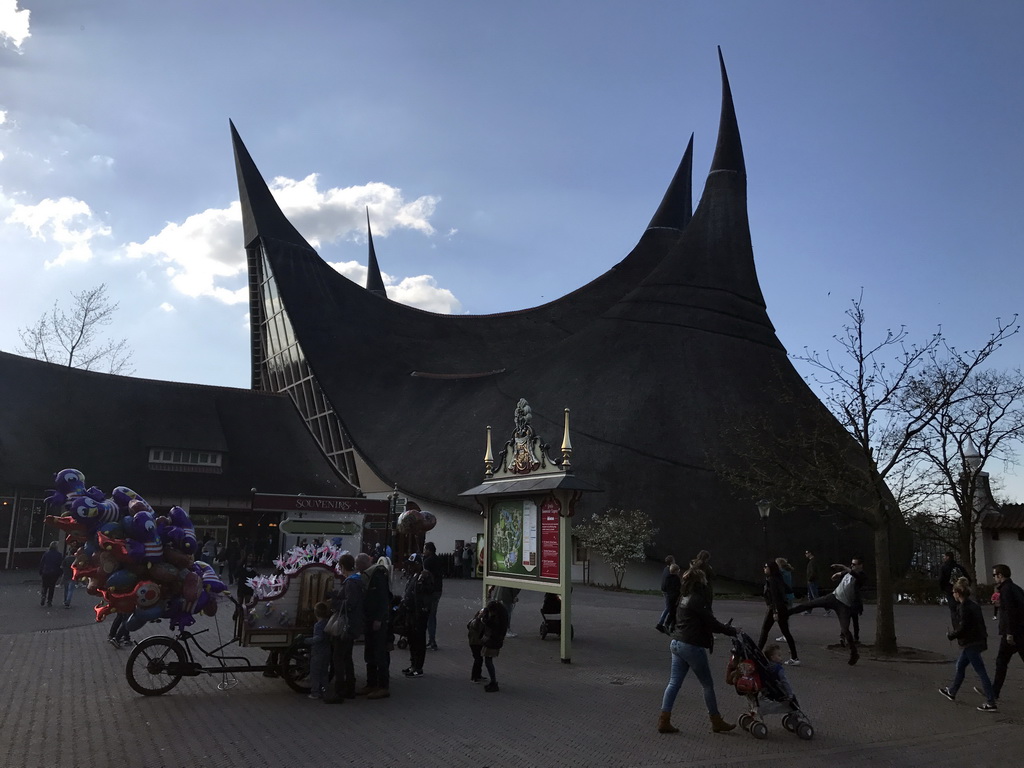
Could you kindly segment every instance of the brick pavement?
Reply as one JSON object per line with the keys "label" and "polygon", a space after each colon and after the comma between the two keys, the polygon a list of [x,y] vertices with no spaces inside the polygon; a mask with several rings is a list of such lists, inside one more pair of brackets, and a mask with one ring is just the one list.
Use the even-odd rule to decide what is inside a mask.
{"label": "brick pavement", "polygon": [[[70,768],[127,765],[136,768],[201,765],[205,768],[351,765],[480,768],[506,766],[811,766],[932,767],[937,763],[974,766],[1015,764],[1024,745],[1020,727],[1024,704],[1024,665],[1012,665],[998,715],[976,713],[970,670],[959,702],[951,705],[935,690],[951,676],[952,664],[912,664],[863,660],[854,668],[825,647],[839,632],[834,618],[796,616],[791,622],[804,665],[790,671],[790,679],[817,732],[813,741],[802,743],[769,717],[769,739],[758,742],[745,733],[711,734],[696,680],[685,680],[672,718],[682,733],[662,736],[654,728],[669,665],[666,639],[652,629],[660,611],[661,597],[618,594],[580,586],[574,592],[576,638],[572,665],[559,664],[557,640],[538,638],[540,596],[523,592],[512,623],[521,636],[508,640],[497,662],[501,693],[488,694],[468,680],[470,660],[463,627],[479,597],[479,582],[447,581],[439,615],[439,652],[429,652],[423,679],[393,678],[392,699],[327,706],[292,693],[282,682],[253,674],[238,675],[236,687],[218,691],[219,676],[184,678],[170,694],[153,698],[136,695],[125,682],[123,666],[128,654],[105,644],[106,629],[89,621],[91,599],[79,591],[74,609],[40,609],[31,576],[0,574],[0,666],[5,694],[0,701],[0,764],[13,768],[60,765]],[[899,607],[900,643],[955,656],[955,650],[944,638],[945,607]],[[762,610],[759,602],[718,600],[715,611],[756,635]],[[740,713],[742,700],[721,682],[728,650],[724,642],[711,658],[721,710],[730,721]],[[393,654],[392,673],[407,665],[405,652]],[[862,635],[869,639],[874,628],[869,606]],[[199,626],[217,626],[213,620],[200,618]],[[164,623],[137,635],[162,631]],[[993,651],[986,658],[992,672]]]}

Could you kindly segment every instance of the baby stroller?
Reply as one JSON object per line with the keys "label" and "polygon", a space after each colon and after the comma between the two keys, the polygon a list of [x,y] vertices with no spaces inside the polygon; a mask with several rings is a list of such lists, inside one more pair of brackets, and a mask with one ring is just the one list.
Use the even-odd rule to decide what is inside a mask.
{"label": "baby stroller", "polygon": [[[545,593],[542,605],[540,610],[542,618],[540,629],[540,636],[542,640],[549,634],[560,636],[562,628],[561,615],[561,600],[558,594],[554,593]],[[572,626],[570,638],[574,638],[574,628]]]}
{"label": "baby stroller", "polygon": [[810,740],[814,734],[813,726],[800,708],[796,696],[791,694],[772,671],[772,665],[750,637],[742,632],[733,639],[731,656],[727,669],[726,682],[735,687],[738,694],[746,696],[749,703],[749,712],[739,716],[738,724],[757,739],[765,739],[769,730],[762,716],[781,714],[783,727],[803,740]]}

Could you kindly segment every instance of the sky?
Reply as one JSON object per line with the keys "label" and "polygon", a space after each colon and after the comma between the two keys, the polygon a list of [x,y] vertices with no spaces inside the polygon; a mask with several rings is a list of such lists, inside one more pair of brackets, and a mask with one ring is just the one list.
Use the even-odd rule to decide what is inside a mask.
{"label": "sky", "polygon": [[[128,340],[139,377],[241,387],[250,385],[245,264],[229,118],[295,226],[340,273],[363,284],[367,255],[365,211],[370,210],[375,248],[392,299],[433,311],[478,314],[526,308],[560,297],[608,270],[629,252],[644,232],[694,132],[694,201],[698,201],[714,149],[721,99],[716,46],[721,46],[729,74],[746,159],[750,224],[758,277],[777,334],[790,353],[833,350],[851,300],[863,291],[869,334],[906,325],[912,339],[924,340],[939,327],[959,347],[974,348],[1021,309],[1024,238],[1024,157],[1019,140],[1024,114],[1024,2],[839,2],[527,0],[519,3],[208,0],[144,3],[134,0],[0,0],[0,350],[19,352],[19,330],[74,292],[103,283],[119,307],[108,333]],[[1024,339],[1018,334],[991,360],[995,367],[1018,368],[1024,361]],[[1024,498],[1024,481],[1007,474],[1007,486]]]}

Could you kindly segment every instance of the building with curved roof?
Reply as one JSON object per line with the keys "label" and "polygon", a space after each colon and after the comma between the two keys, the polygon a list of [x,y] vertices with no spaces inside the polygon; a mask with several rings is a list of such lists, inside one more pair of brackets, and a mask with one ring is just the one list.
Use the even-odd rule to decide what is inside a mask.
{"label": "building with curved roof", "polygon": [[[632,251],[597,279],[550,303],[519,311],[477,316],[433,314],[388,300],[372,245],[367,289],[354,283],[327,265],[282,213],[233,125],[232,130],[250,281],[254,389],[289,393],[326,453],[355,486],[395,487],[425,503],[466,510],[459,493],[481,481],[484,425],[502,426],[522,396],[533,406],[536,430],[553,438],[561,435],[563,407],[572,409],[575,473],[605,490],[586,499],[588,513],[610,506],[642,509],[652,515],[660,530],[654,556],[671,552],[685,558],[704,548],[714,552],[716,570],[744,579],[760,578],[760,556],[741,542],[761,540],[754,496],[731,485],[716,469],[714,456],[735,425],[767,413],[785,431],[790,394],[800,399],[797,407],[823,408],[791,364],[769,318],[757,278],[748,223],[746,168],[728,77],[722,61],[722,104],[717,146],[696,210],[691,208],[692,137],[664,198]],[[866,530],[841,530],[822,513],[794,510],[771,522],[774,540],[791,555],[809,547],[833,557],[872,551]]]}

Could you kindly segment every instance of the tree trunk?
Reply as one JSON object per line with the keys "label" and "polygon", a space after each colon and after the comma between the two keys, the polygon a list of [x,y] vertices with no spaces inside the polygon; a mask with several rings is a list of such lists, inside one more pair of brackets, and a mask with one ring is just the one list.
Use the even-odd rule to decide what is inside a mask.
{"label": "tree trunk", "polygon": [[875,652],[882,655],[897,655],[897,641],[895,629],[894,608],[890,559],[890,544],[888,515],[883,512],[879,516],[881,523],[874,530],[874,542],[876,566],[876,579],[877,591]]}

